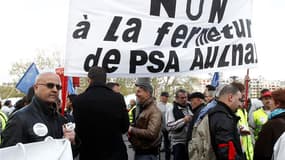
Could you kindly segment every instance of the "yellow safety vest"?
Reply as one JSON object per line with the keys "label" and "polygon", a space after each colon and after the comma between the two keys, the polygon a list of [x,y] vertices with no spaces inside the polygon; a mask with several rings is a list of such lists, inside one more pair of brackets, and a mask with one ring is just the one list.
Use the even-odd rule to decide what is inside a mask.
{"label": "yellow safety vest", "polygon": [[[1,131],[2,131],[5,129],[8,118],[7,118],[6,114],[1,111],[0,112],[0,117],[1,127]],[[1,136],[0,137],[0,145],[1,143]],[[1,132],[0,133],[1,135]]]}
{"label": "yellow safety vest", "polygon": [[260,132],[263,125],[264,124],[268,121],[268,116],[266,112],[265,112],[263,108],[261,108],[253,112],[253,117],[255,125],[254,133],[255,139],[256,140],[257,140],[259,132]]}
{"label": "yellow safety vest", "polygon": [[137,106],[133,106],[128,112],[129,118],[129,122],[132,123],[133,123],[134,119],[133,118],[133,111],[136,107]]}
{"label": "yellow safety vest", "polygon": [[[253,154],[254,152],[253,145],[251,137],[251,135],[242,135],[244,136],[239,136],[241,137],[241,141],[243,150],[246,154],[246,156],[247,160],[253,160]],[[248,115],[246,110],[245,109],[241,109],[239,108],[236,113],[236,115],[240,117],[240,121],[239,119],[238,125],[239,127],[243,127],[247,129],[248,130],[249,130],[248,119]]]}

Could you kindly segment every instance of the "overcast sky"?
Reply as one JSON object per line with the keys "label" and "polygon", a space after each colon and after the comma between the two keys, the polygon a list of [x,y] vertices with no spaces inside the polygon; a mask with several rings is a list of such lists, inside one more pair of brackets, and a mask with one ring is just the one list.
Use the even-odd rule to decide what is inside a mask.
{"label": "overcast sky", "polygon": [[[8,73],[12,64],[18,61],[23,61],[32,60],[37,53],[37,49],[54,49],[64,51],[66,37],[69,1],[70,0],[0,0],[0,53],[1,57],[0,68],[0,83],[11,80]],[[253,30],[255,38],[259,63],[258,68],[250,71],[251,77],[256,77],[260,75],[268,79],[285,80],[285,75],[282,71],[285,66],[284,60],[285,56],[284,50],[285,24],[284,16],[285,14],[285,0],[254,0],[253,13]],[[224,73],[229,76],[236,75],[244,78],[245,70],[239,70]]]}

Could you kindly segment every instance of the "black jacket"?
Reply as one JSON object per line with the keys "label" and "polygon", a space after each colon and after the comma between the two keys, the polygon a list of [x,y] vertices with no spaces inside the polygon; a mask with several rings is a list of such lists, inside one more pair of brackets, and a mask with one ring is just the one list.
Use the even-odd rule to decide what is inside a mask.
{"label": "black jacket", "polygon": [[81,141],[80,152],[80,160],[88,160],[92,157],[96,156],[96,159],[105,160],[123,160],[127,159],[127,154],[126,147],[124,143],[122,138],[122,134],[127,132],[129,125],[129,119],[124,99],[122,95],[114,92],[104,84],[94,84],[87,88],[85,92],[79,95],[72,100],[73,110],[74,119],[76,124],[76,133],[79,137]]}
{"label": "black jacket", "polygon": [[[233,113],[227,105],[219,101],[217,101],[217,105],[209,111],[209,121],[212,146],[213,146],[215,153],[217,157],[217,160],[228,160],[230,156],[231,157],[234,157],[235,160],[244,160],[245,158],[242,151],[240,140],[240,136],[238,132],[237,125],[238,122],[240,118]],[[229,150],[235,150],[235,153],[231,154],[230,154]]]}
{"label": "black jacket", "polygon": [[254,153],[254,160],[271,160],[271,159],[273,152],[273,148],[275,144],[278,139],[285,131],[285,113],[280,113],[282,114],[277,115],[271,119],[266,122],[262,127],[262,129],[259,133],[259,135],[257,140],[255,144]]}
{"label": "black jacket", "polygon": [[20,142],[23,143],[28,143],[42,141],[48,136],[55,138],[63,138],[63,133],[62,126],[65,122],[65,120],[56,110],[56,106],[49,106],[35,96],[30,104],[14,113],[12,115],[9,119],[5,129],[2,134],[2,142],[1,147],[5,147],[14,145]]}

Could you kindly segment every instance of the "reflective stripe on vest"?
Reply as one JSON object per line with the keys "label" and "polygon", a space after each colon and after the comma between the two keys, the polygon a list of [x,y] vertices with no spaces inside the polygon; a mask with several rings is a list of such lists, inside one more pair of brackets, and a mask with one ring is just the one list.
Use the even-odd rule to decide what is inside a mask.
{"label": "reflective stripe on vest", "polygon": [[[241,136],[241,140],[243,151],[245,152],[247,160],[251,160],[253,159],[253,155],[254,149],[252,144],[251,135],[243,135],[245,136]],[[248,115],[246,110],[244,109],[238,109],[236,113],[236,115],[240,117],[240,119],[238,123],[238,126],[243,127],[247,130],[249,130],[249,127],[247,119],[248,119]]]}
{"label": "reflective stripe on vest", "polygon": [[[6,114],[1,111],[0,110],[0,115],[1,127],[1,131],[3,131],[5,129],[8,118],[7,118]],[[1,139],[1,135],[0,137],[0,145],[2,141]]]}
{"label": "reflective stripe on vest", "polygon": [[0,118],[2,130],[5,128],[6,124],[6,123],[8,119],[6,115],[6,114],[1,111],[0,112]]}
{"label": "reflective stripe on vest", "polygon": [[129,122],[132,123],[133,123],[134,119],[133,121],[133,111],[136,107],[137,106],[133,106],[128,112],[129,118]]}

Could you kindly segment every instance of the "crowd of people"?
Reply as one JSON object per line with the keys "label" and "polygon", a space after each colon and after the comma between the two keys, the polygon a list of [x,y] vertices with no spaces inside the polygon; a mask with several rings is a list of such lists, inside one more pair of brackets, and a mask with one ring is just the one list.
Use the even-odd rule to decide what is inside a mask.
{"label": "crowd of people", "polygon": [[[88,88],[82,93],[78,95],[68,95],[67,100],[67,106],[63,116],[60,112],[60,104],[59,94],[62,87],[59,76],[53,72],[41,73],[37,78],[34,85],[30,88],[29,93],[14,105],[8,100],[4,102],[0,112],[0,131],[1,135],[0,144],[1,148],[15,145],[20,142],[27,143],[42,141],[48,136],[55,138],[67,138],[70,142],[74,159],[85,160],[89,159],[108,160],[128,160],[127,147],[134,149],[134,160],[156,160],[160,159],[171,160],[193,160],[204,159],[196,156],[202,154],[209,159],[226,160],[270,160],[274,155],[274,145],[285,130],[285,89],[278,89],[274,91],[263,89],[259,98],[263,105],[259,106],[253,106],[250,98],[246,99],[246,90],[243,83],[237,82],[220,85],[217,88],[208,84],[203,92],[195,91],[191,93],[182,88],[178,89],[173,93],[161,91],[158,101],[153,95],[154,90],[149,78],[138,78],[135,84],[135,91],[136,99],[131,99],[128,106],[120,92],[120,84],[112,82],[107,83],[107,75],[103,68],[95,66],[88,71]],[[209,148],[212,153],[205,153],[206,149],[200,149],[194,154],[193,149],[197,139],[202,143],[202,147]],[[208,134],[202,135],[197,134],[198,127],[202,125],[203,120],[207,122],[203,124]],[[127,146],[123,139],[123,135],[127,136],[131,146]],[[66,128],[69,123],[75,124],[73,128]],[[171,96],[175,99],[172,103],[168,100]],[[164,157],[158,156],[164,151]],[[209,136],[208,141],[202,136]]]}

